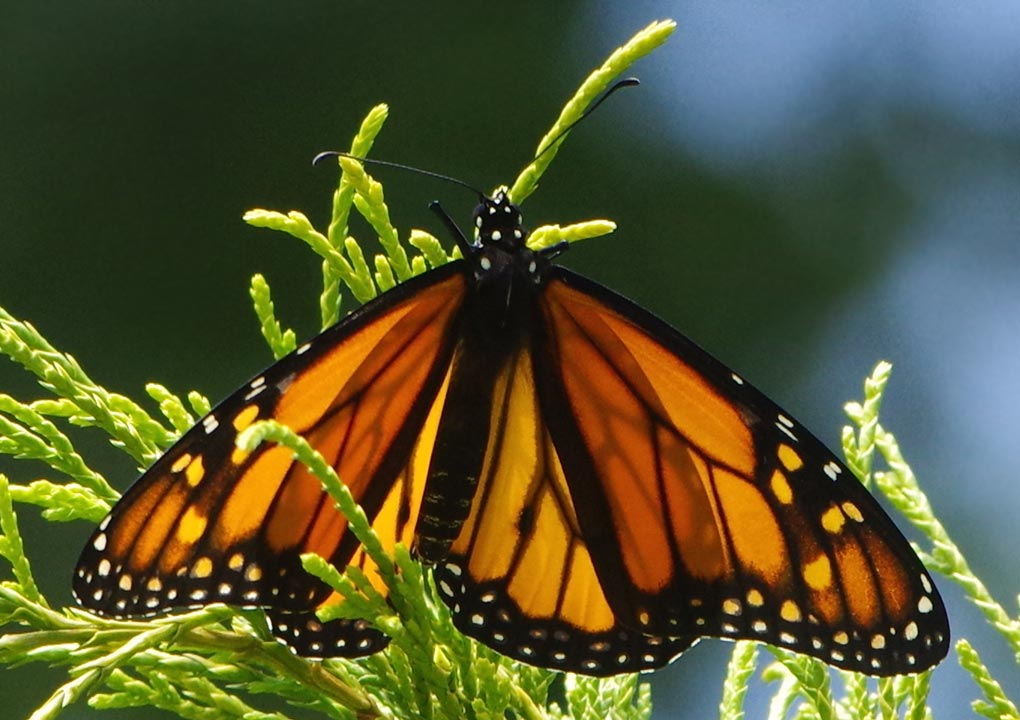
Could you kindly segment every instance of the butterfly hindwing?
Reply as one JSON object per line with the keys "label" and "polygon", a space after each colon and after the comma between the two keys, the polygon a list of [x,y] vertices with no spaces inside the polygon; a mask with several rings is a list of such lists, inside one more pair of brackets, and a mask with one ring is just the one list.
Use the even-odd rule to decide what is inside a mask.
{"label": "butterfly hindwing", "polygon": [[273,418],[300,433],[337,471],[363,508],[389,550],[397,540],[411,544],[431,446],[423,429],[447,372],[467,282],[455,263],[411,282],[367,305],[275,365],[223,402],[176,444],[130,488],[86,544],[74,576],[74,594],[86,608],[119,617],[157,614],[171,607],[189,607],[221,602],[250,607],[271,607],[277,633],[306,654],[322,654],[321,640],[333,642],[328,654],[363,655],[381,646],[381,637],[362,623],[334,623],[316,640],[313,609],[337,600],[329,588],[302,570],[299,554],[315,551],[341,568],[353,562],[384,592],[385,587],[321,485],[285,448],[265,443],[249,454],[236,448],[236,435],[257,420]]}
{"label": "butterfly hindwing", "polygon": [[529,347],[523,346],[497,375],[489,397],[475,400],[490,414],[487,437],[476,438],[487,449],[470,513],[445,558],[437,563],[434,573],[439,592],[452,611],[454,623],[464,633],[509,656],[531,664],[594,675],[606,675],[660,667],[691,645],[695,638],[668,638],[650,635],[620,624],[608,602],[593,565],[592,552],[581,532],[573,499],[538,403]]}
{"label": "butterfly hindwing", "polygon": [[908,672],[932,665],[948,651],[948,626],[944,606],[928,574],[894,524],[849,470],[809,433],[738,376],[660,320],[607,289],[558,267],[553,270],[540,302],[549,343],[539,357],[542,410],[550,420],[553,440],[562,453],[566,482],[579,509],[578,524],[585,537],[609,537],[592,557],[598,574],[624,624],[669,636],[709,635],[760,640],[821,658],[833,665],[878,676]]}

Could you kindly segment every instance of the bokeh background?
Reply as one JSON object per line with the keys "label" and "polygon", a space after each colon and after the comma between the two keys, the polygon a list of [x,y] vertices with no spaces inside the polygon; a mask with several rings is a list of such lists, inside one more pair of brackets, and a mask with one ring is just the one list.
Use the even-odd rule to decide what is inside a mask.
{"label": "bokeh background", "polygon": [[[261,270],[272,284],[280,317],[308,338],[317,328],[318,261],[294,240],[240,222],[248,208],[301,209],[324,228],[336,171],[308,164],[317,151],[345,146],[368,108],[388,101],[392,115],[373,152],[380,157],[428,168],[486,187],[512,180],[574,87],[615,47],[654,18],[674,17],[680,26],[668,45],[635,68],[644,85],[619,95],[572,136],[524,211],[531,225],[609,216],[620,224],[616,237],[585,242],[564,256],[564,263],[624,293],[683,329],[778,401],[831,445],[838,444],[843,402],[860,396],[861,381],[879,358],[893,361],[895,370],[883,411],[941,517],[989,588],[1010,608],[1020,586],[1017,560],[1020,452],[1020,6],[1011,0],[866,3],[732,2],[387,3],[376,0],[308,0],[290,5],[256,1],[226,4],[196,2],[6,3],[0,34],[0,306],[33,323],[107,387],[138,397],[150,379],[219,399],[269,361],[246,297],[249,277]],[[710,640],[651,678],[658,718],[714,717],[728,646]],[[44,525],[24,509],[27,541],[44,589],[56,603],[70,602],[68,575],[89,527]],[[466,218],[475,201],[456,188],[398,172],[381,172],[397,227],[440,230],[425,204],[438,197],[454,215]],[[944,579],[955,635],[971,637],[1015,699],[1020,687],[1008,650]],[[65,677],[32,664],[0,675],[0,715],[25,718]],[[951,657],[937,672],[932,696],[938,717],[962,717],[976,692]],[[79,434],[87,457],[123,489],[136,472],[94,432]],[[39,392],[18,368],[0,364],[0,390],[28,399]],[[21,481],[44,474],[44,467],[0,461],[0,468]],[[766,692],[759,688],[750,698],[750,717],[764,717]],[[65,718],[96,716],[79,704]],[[134,711],[107,714],[112,718],[149,717]]]}

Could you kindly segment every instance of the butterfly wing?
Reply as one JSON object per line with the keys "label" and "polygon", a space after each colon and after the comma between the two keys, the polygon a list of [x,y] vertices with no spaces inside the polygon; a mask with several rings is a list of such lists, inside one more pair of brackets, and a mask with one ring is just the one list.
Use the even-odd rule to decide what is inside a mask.
{"label": "butterfly wing", "polygon": [[594,564],[596,551],[585,538],[560,457],[540,408],[529,346],[522,346],[497,373],[489,397],[477,397],[475,402],[491,411],[487,437],[475,438],[486,445],[471,510],[444,558],[433,570],[436,583],[458,629],[501,653],[530,664],[593,675],[607,675],[662,666],[692,644],[695,638],[663,638],[623,625],[609,603]]}
{"label": "butterfly wing", "polygon": [[267,370],[221,403],[138,479],[99,526],[84,549],[73,577],[73,593],[84,607],[116,617],[152,615],[174,607],[193,607],[219,602],[249,607],[270,607],[274,631],[303,655],[355,656],[371,653],[386,643],[382,636],[359,621],[319,624],[313,610],[339,600],[329,588],[302,570],[300,554],[314,551],[340,567],[359,565],[382,593],[386,588],[319,482],[283,447],[264,444],[248,454],[235,446],[236,435],[257,420],[272,418],[294,429],[331,463],[362,507],[389,550],[396,541],[411,543],[431,449],[428,425],[448,371],[467,283],[461,263],[452,263],[407,282],[371,302]]}
{"label": "butterfly wing", "polygon": [[[537,405],[532,411],[546,422],[545,458],[554,456],[556,495],[570,498],[574,512],[557,521],[558,534],[570,527],[589,549],[591,569],[586,584],[599,586],[619,626],[654,636],[713,636],[759,640],[810,655],[836,666],[873,675],[912,673],[936,664],[948,651],[949,629],[944,605],[929,575],[892,521],[849,470],[815,438],[763,395],[678,332],[628,300],[562,268],[554,268],[539,301],[542,333],[533,352]],[[571,602],[580,589],[567,586],[560,590]]]}

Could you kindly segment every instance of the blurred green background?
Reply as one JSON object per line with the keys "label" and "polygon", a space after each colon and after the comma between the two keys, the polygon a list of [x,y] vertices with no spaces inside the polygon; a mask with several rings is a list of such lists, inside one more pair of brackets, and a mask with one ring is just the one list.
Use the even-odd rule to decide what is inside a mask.
{"label": "blurred green background", "polygon": [[[4,3],[0,47],[0,305],[35,324],[58,348],[71,352],[98,383],[138,398],[146,381],[157,380],[180,392],[195,387],[216,401],[270,361],[246,297],[251,273],[263,271],[272,285],[279,315],[307,338],[317,329],[318,261],[294,240],[247,227],[239,218],[247,208],[300,209],[325,228],[336,170],[308,164],[317,151],[345,147],[369,107],[387,101],[392,115],[374,149],[375,156],[432,169],[487,188],[513,179],[575,86],[613,49],[654,18],[674,17],[681,25],[667,46],[634,68],[644,85],[620,94],[572,136],[524,210],[530,225],[608,216],[620,225],[616,236],[577,245],[562,261],[634,299],[684,330],[791,411],[830,445],[838,444],[842,402],[860,395],[861,380],[882,357],[896,365],[884,412],[939,513],[993,593],[1009,606],[1019,587],[1016,561],[1020,414],[1020,88],[1020,6],[1004,0],[976,5],[900,2],[821,7],[802,2],[693,4],[676,2],[418,3],[307,0],[300,3]],[[709,640],[651,678],[657,718],[714,717],[728,646]],[[70,603],[69,573],[89,529],[84,524],[50,527],[23,509],[28,548],[44,589],[55,603]],[[434,197],[465,221],[475,198],[426,178],[379,170],[396,225],[441,231],[426,205]],[[1014,698],[1020,689],[1007,649],[945,580],[955,635],[972,637]],[[65,674],[31,665],[0,675],[2,717],[24,718],[62,682]],[[937,670],[933,696],[938,717],[960,717],[976,692],[951,659]],[[78,434],[87,457],[122,489],[136,472],[94,432]],[[18,368],[0,364],[0,390],[28,400],[40,392]],[[2,458],[0,468],[18,482],[33,479],[45,468]],[[751,717],[763,717],[766,690],[751,693]],[[99,717],[80,704],[63,717]],[[106,718],[151,717],[126,710]]]}

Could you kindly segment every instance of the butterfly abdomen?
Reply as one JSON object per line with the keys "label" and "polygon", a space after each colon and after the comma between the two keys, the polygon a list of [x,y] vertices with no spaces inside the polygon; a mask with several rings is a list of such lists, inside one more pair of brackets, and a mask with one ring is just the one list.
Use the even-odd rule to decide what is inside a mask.
{"label": "butterfly abdomen", "polygon": [[475,281],[469,291],[475,296],[468,304],[461,341],[451,367],[448,386],[431,459],[416,536],[416,552],[426,562],[442,562],[470,511],[479,477],[484,470],[485,460],[493,451],[483,439],[501,436],[504,418],[494,411],[496,397],[506,384],[507,373],[530,322],[534,300],[532,284],[515,272],[510,256],[498,249],[488,254],[493,260],[477,267]]}

